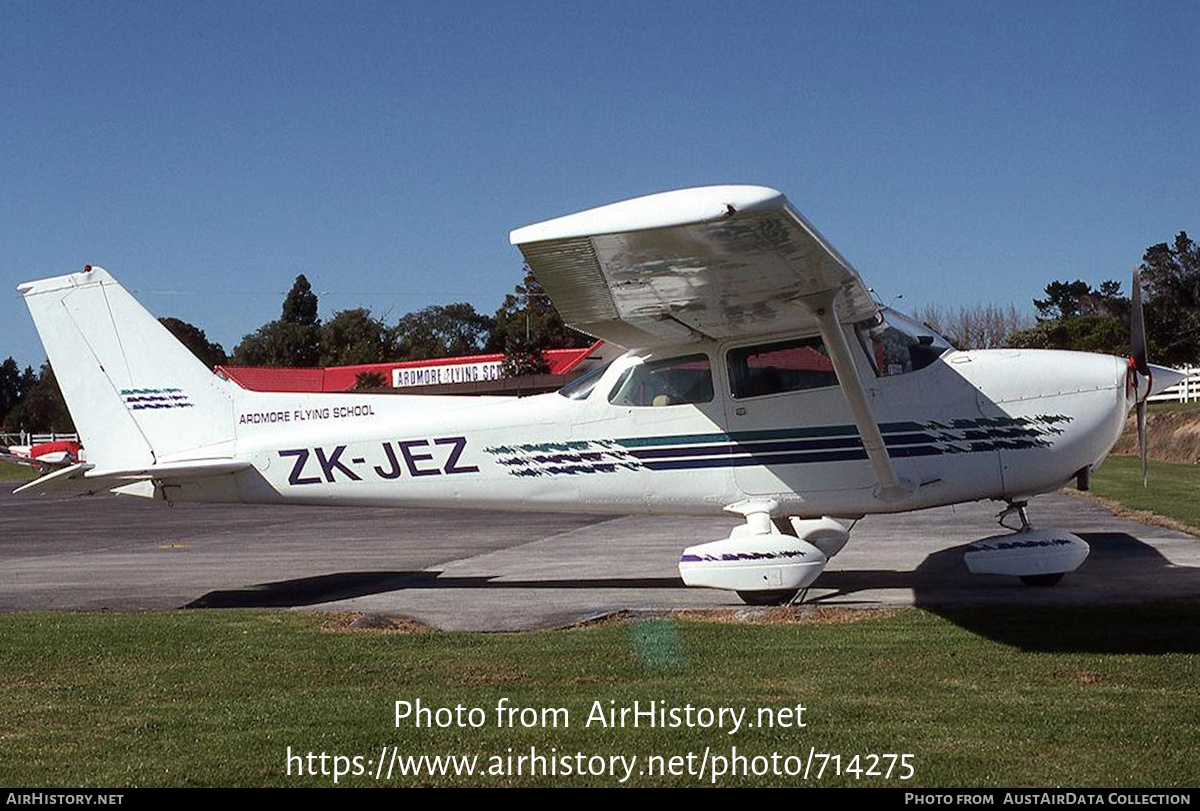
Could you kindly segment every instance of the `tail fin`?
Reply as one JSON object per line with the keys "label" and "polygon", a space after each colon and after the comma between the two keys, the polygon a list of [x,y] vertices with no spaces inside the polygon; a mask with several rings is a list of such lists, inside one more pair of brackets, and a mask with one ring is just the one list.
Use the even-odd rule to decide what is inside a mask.
{"label": "tail fin", "polygon": [[21,284],[17,290],[23,294],[91,463],[102,470],[149,467],[165,460],[185,458],[217,458],[230,455],[234,438],[233,393],[228,383],[212,373],[103,269],[88,266],[83,272]]}

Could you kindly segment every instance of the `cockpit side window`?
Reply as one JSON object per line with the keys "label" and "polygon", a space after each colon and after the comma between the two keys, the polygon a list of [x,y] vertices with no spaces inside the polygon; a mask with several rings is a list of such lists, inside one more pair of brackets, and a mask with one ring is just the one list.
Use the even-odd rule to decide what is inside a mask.
{"label": "cockpit side window", "polygon": [[632,366],[623,373],[609,395],[609,402],[616,406],[655,407],[711,402],[714,394],[710,360],[704,353],[647,362]]}
{"label": "cockpit side window", "polygon": [[832,362],[821,339],[815,337],[732,349],[727,355],[733,397],[739,399],[839,385]]}
{"label": "cockpit side window", "polygon": [[879,377],[898,375],[920,370],[930,365],[945,352],[952,348],[948,341],[930,328],[895,311],[884,308],[872,319],[855,324],[855,330],[861,344]]}

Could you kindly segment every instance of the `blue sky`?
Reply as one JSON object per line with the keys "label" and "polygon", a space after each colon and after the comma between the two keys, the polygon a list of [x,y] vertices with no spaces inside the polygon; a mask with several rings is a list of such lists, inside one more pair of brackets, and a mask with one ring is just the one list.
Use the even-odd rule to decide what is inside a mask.
{"label": "blue sky", "polygon": [[0,2],[0,352],[37,365],[44,353],[14,287],[20,281],[103,264],[156,313],[197,323],[227,348],[277,313],[293,277],[303,271],[321,294],[322,315],[361,305],[390,320],[427,304],[465,300],[490,313],[521,276],[520,255],[507,243],[510,229],[575,210],[666,189],[735,181],[779,187],[887,299],[903,293],[902,307],[1012,302],[1024,308],[1052,278],[1126,279],[1145,248],[1182,230],[1200,233],[1200,68],[1194,54],[1200,7],[1193,3],[413,2],[4,2]]}

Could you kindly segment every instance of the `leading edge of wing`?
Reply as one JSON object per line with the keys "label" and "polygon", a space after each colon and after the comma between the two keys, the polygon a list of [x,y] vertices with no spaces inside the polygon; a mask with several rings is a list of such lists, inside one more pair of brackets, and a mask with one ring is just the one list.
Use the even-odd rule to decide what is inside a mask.
{"label": "leading edge of wing", "polygon": [[626,200],[590,209],[515,229],[510,234],[511,245],[518,246],[529,243],[696,224],[726,219],[734,213],[780,209],[788,205],[786,197],[776,189],[752,185],[716,185],[663,192]]}

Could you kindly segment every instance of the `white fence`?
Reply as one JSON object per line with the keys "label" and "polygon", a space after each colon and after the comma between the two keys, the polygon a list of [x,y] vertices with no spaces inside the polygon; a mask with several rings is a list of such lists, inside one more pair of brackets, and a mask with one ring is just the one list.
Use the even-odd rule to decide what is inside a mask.
{"label": "white fence", "polygon": [[1184,380],[1161,393],[1149,398],[1149,402],[1190,402],[1200,400],[1200,366],[1184,366],[1179,369],[1189,375]]}
{"label": "white fence", "polygon": [[35,445],[55,441],[79,441],[78,433],[61,433],[31,434],[27,432],[17,433],[0,433],[0,445]]}

